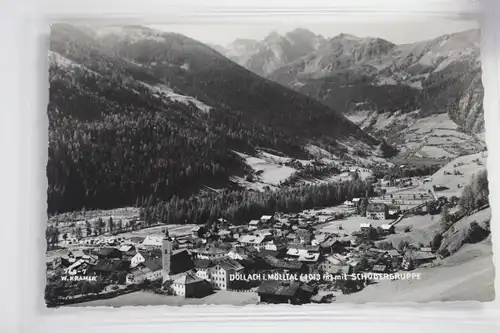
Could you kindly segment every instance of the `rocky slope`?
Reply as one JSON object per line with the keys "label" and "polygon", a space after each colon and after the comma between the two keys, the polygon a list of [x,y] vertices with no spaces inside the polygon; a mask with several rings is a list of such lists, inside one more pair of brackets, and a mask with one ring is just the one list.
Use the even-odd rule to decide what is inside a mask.
{"label": "rocky slope", "polygon": [[261,41],[249,39],[238,39],[224,47],[220,46],[215,46],[214,48],[232,60],[256,73],[260,75],[265,76],[277,69],[319,48],[324,44],[325,40],[322,36],[314,34],[308,30],[299,28],[283,35],[273,32]]}
{"label": "rocky slope", "polygon": [[[456,124],[458,132],[473,136],[484,132],[483,105],[483,87],[481,81],[480,52],[479,48],[480,36],[479,30],[472,30],[441,36],[435,39],[409,44],[397,45],[379,38],[362,38],[346,34],[341,34],[323,42],[322,46],[299,58],[284,65],[267,75],[268,78],[321,101],[325,104],[343,112],[352,119],[356,118],[364,120],[358,123],[368,131],[381,136],[394,133],[385,132],[371,125],[377,122],[386,122],[391,117],[401,119],[399,129],[407,129],[404,119],[411,113],[411,119],[422,119],[444,114]],[[244,61],[238,62],[249,68]]]}

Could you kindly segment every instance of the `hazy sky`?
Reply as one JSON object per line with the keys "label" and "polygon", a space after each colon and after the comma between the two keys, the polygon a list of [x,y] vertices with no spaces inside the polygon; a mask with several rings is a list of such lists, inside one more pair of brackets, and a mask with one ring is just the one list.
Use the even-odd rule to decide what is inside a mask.
{"label": "hazy sky", "polygon": [[444,34],[479,28],[477,21],[441,18],[431,18],[426,20],[416,19],[401,19],[397,22],[385,23],[380,20],[369,23],[365,21],[355,23],[338,20],[334,23],[326,23],[316,19],[313,23],[300,21],[272,24],[268,22],[256,23],[240,22],[242,23],[229,22],[224,24],[218,23],[199,23],[150,25],[151,28],[172,32],[177,32],[202,42],[222,45],[226,45],[237,38],[248,38],[262,40],[273,30],[281,34],[299,27],[308,29],[325,37],[332,37],[344,32],[361,37],[376,37],[383,38],[397,44],[409,43],[434,38]]}

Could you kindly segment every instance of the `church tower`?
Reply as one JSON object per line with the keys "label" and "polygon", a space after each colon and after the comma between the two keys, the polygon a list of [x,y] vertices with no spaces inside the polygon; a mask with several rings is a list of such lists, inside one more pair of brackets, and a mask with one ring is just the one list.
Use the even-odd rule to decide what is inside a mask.
{"label": "church tower", "polygon": [[171,268],[172,245],[172,240],[169,235],[168,230],[169,229],[165,229],[165,234],[162,241],[162,268],[163,282],[164,282],[169,279]]}

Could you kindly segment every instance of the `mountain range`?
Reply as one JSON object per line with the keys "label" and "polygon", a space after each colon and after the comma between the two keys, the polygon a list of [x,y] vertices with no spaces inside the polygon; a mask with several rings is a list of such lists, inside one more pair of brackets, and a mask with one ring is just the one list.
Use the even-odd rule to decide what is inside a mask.
{"label": "mountain range", "polygon": [[[314,158],[311,148],[339,157],[344,161],[356,160],[363,156],[383,156],[385,144],[368,134],[332,107],[278,83],[266,79],[239,65],[205,44],[179,34],[162,32],[138,26],[94,27],[57,24],[52,26],[49,52],[50,70],[49,121],[48,202],[49,212],[70,211],[85,208],[111,208],[137,204],[141,201],[168,200],[175,196],[188,197],[204,188],[214,189],[240,187],[235,177],[243,178],[254,173],[243,156],[251,156],[264,151],[281,156],[305,160]],[[294,34],[298,44],[301,34]]]}
{"label": "mountain range", "polygon": [[[410,116],[411,123],[425,117],[446,114],[453,123],[457,124],[460,131],[474,136],[484,132],[483,107],[483,87],[481,81],[480,50],[480,30],[472,30],[454,33],[415,43],[398,45],[381,38],[359,37],[347,34],[341,34],[332,38],[324,38],[302,28],[283,36],[273,33],[261,41],[251,40],[237,40],[224,47],[217,47],[218,51],[242,65],[260,75],[316,99],[356,120],[366,131],[381,137],[395,135],[394,127],[406,125]],[[376,123],[391,117],[394,122],[382,130]],[[300,43],[294,43],[294,39],[289,36],[300,35]]]}

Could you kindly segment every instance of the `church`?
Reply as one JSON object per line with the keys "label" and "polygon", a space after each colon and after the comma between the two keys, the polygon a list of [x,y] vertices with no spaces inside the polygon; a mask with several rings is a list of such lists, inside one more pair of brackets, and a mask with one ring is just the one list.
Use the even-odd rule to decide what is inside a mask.
{"label": "church", "polygon": [[163,280],[162,282],[164,287],[168,285],[171,287],[175,295],[186,297],[203,297],[212,293],[213,289],[209,282],[196,276],[194,269],[194,264],[189,253],[186,249],[173,250],[173,243],[166,229],[162,242],[162,274]]}
{"label": "church", "polygon": [[194,265],[190,255],[186,249],[173,250],[173,241],[169,234],[167,229],[162,241],[162,272],[163,282],[170,280],[174,280],[180,277],[193,269]]}

